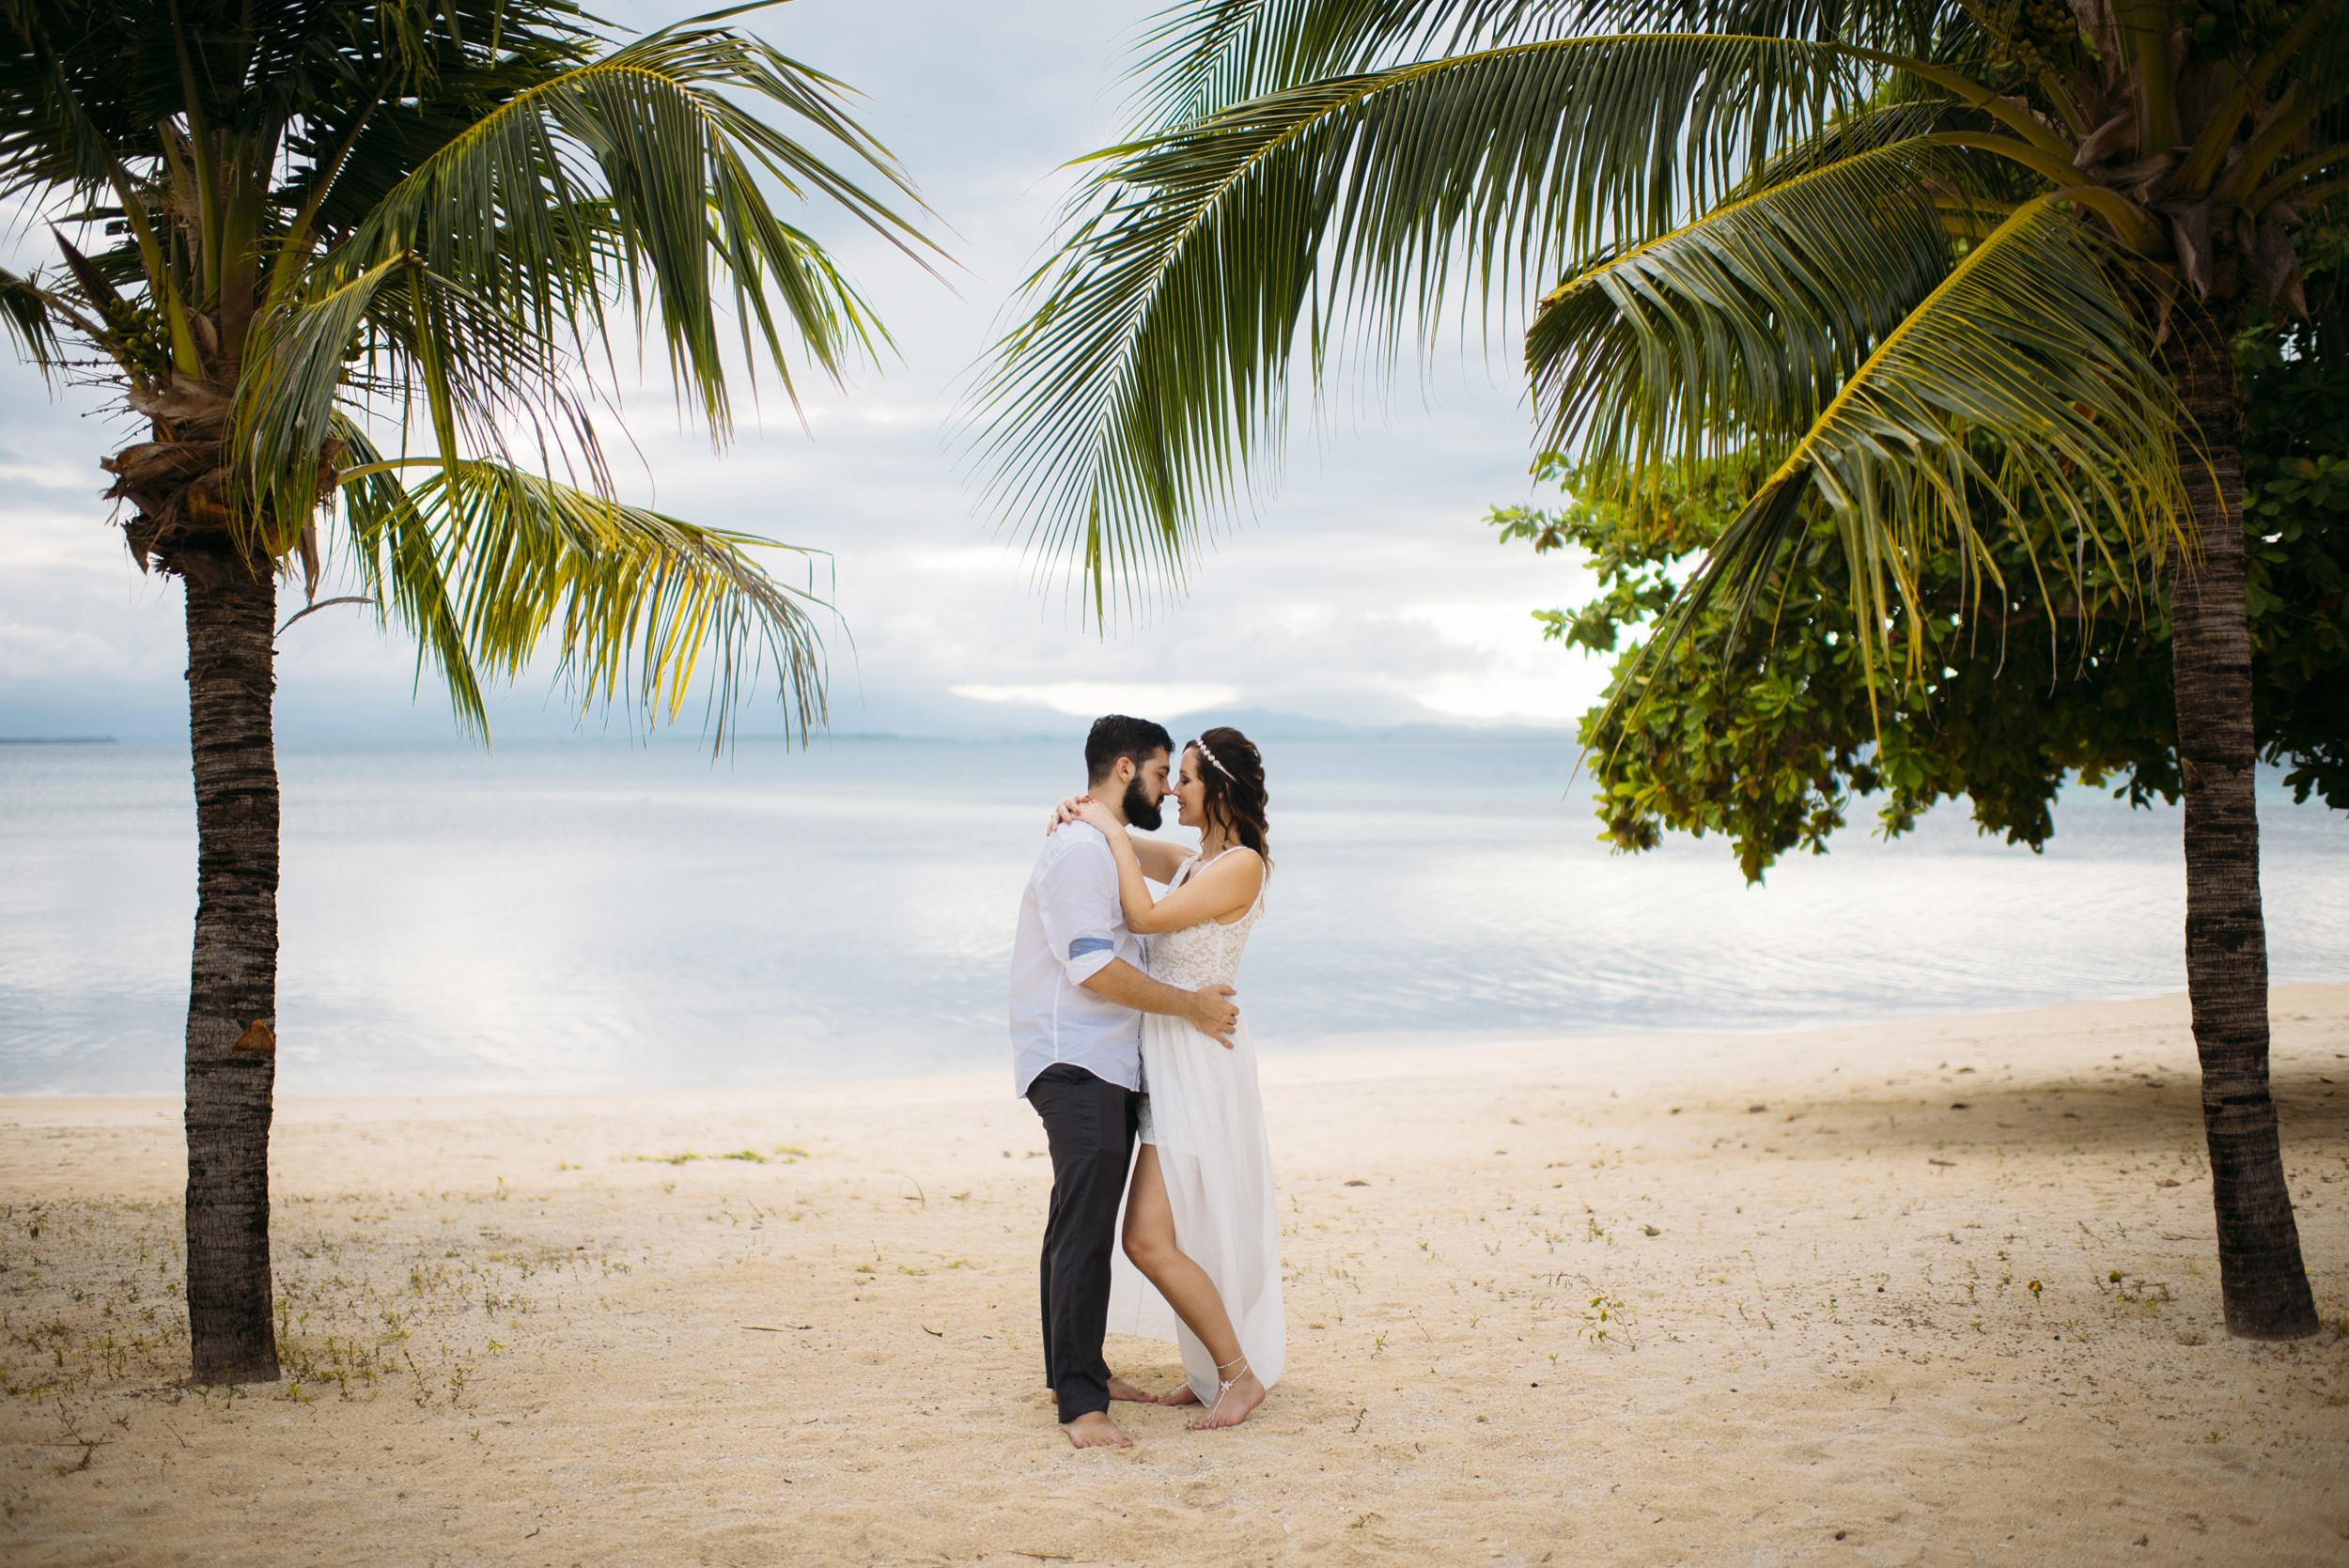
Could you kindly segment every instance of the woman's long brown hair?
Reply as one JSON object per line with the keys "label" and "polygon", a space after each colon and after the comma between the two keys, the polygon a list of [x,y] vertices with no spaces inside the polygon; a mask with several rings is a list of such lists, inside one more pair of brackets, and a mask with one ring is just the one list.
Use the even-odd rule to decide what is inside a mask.
{"label": "woman's long brown hair", "polygon": [[1206,787],[1205,805],[1209,821],[1223,828],[1234,840],[1260,854],[1268,869],[1272,862],[1268,852],[1268,797],[1262,756],[1257,747],[1237,728],[1220,726],[1206,730],[1185,749],[1202,751],[1198,774]]}

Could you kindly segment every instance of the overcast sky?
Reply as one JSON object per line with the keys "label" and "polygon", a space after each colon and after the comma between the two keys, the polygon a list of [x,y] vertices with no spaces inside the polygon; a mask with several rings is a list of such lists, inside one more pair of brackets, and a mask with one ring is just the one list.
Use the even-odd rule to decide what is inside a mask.
{"label": "overcast sky", "polygon": [[[985,518],[949,429],[971,367],[992,339],[1007,292],[1036,260],[1065,181],[1059,164],[1111,139],[1121,121],[1119,79],[1143,6],[1112,0],[1022,0],[983,8],[925,0],[799,0],[748,21],[773,43],[863,90],[864,122],[898,153],[939,217],[932,228],[960,266],[943,286],[821,208],[802,217],[841,256],[898,339],[904,361],[859,374],[846,392],[809,388],[805,428],[774,398],[721,457],[678,421],[663,387],[629,397],[628,424],[644,461],[621,475],[633,494],[690,519],[821,549],[844,624],[829,631],[835,731],[972,735],[1052,731],[1111,706],[1173,720],[1185,710],[1258,708],[1341,721],[1565,724],[1590,702],[1604,677],[1597,662],[1542,643],[1529,613],[1580,598],[1588,581],[1572,564],[1494,544],[1486,506],[1529,498],[1530,416],[1513,370],[1514,332],[1404,379],[1390,396],[1332,395],[1266,507],[1221,536],[1180,600],[1100,637]],[[34,370],[10,364],[0,381],[0,736],[93,734],[159,739],[184,732],[183,642],[177,587],[137,574],[110,524],[98,458],[136,434],[94,416],[88,398],[54,400]],[[431,686],[413,695],[413,649],[357,611],[328,610],[303,622],[281,644],[281,727],[287,739],[450,734],[446,703]],[[501,735],[568,734],[574,717],[547,676],[532,675],[495,705]],[[625,5],[605,12],[650,26],[684,8]],[[743,715],[747,733],[780,728],[772,704]],[[20,227],[8,247],[33,260],[39,248]]]}

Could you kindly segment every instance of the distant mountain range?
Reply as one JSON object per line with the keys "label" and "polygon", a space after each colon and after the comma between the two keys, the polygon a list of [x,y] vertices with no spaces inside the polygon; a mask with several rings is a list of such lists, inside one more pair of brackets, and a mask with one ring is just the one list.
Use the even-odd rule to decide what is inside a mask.
{"label": "distant mountain range", "polygon": [[[1258,741],[1278,739],[1505,741],[1546,740],[1573,744],[1575,733],[1569,726],[1481,725],[1423,722],[1357,724],[1260,708],[1221,711],[1210,709],[1182,715],[1165,723],[1179,740],[1216,726],[1236,727]],[[1084,732],[1090,721],[1071,717],[1066,728],[1005,730],[993,738],[1063,740]],[[903,732],[860,732],[842,730],[832,733],[832,740],[865,740],[966,738]],[[744,736],[743,739],[772,739],[780,737]]]}

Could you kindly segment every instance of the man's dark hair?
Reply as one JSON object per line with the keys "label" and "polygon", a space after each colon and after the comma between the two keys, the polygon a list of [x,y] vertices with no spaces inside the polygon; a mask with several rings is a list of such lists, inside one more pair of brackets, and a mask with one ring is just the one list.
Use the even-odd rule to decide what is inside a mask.
{"label": "man's dark hair", "polygon": [[1088,783],[1097,782],[1111,774],[1118,758],[1132,759],[1138,768],[1157,752],[1173,753],[1174,745],[1170,733],[1158,722],[1113,713],[1097,720],[1091,727],[1084,749]]}

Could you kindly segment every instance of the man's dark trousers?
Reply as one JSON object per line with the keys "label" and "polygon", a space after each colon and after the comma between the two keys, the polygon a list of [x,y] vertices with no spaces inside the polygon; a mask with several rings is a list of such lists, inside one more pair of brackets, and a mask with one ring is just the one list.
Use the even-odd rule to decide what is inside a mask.
{"label": "man's dark trousers", "polygon": [[1062,1423],[1109,1408],[1109,1373],[1102,1352],[1109,1302],[1116,1219],[1126,1185],[1137,1126],[1139,1095],[1080,1067],[1061,1063],[1037,1075],[1026,1094],[1047,1130],[1054,1179],[1041,1257],[1042,1333],[1048,1386],[1055,1390]]}

